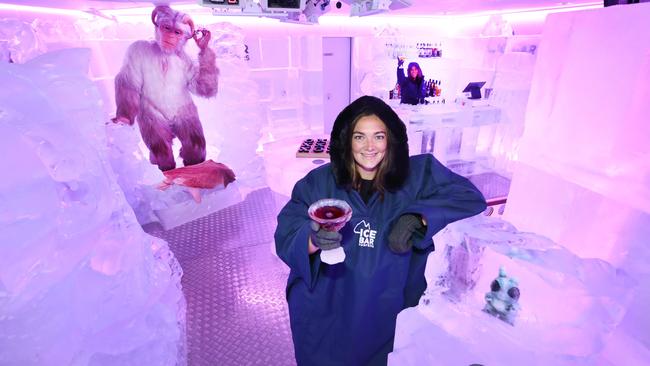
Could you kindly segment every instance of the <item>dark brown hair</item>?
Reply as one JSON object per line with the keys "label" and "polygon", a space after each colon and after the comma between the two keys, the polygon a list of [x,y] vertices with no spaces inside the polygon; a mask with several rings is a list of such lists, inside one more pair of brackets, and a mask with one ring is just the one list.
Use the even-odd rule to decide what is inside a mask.
{"label": "dark brown hair", "polygon": [[343,109],[337,117],[331,132],[330,147],[331,166],[335,177],[336,183],[349,189],[355,189],[359,187],[360,180],[352,154],[352,136],[354,129],[360,118],[374,115],[384,123],[387,129],[387,149],[374,180],[374,186],[379,192],[392,191],[400,188],[408,176],[409,166],[408,144],[405,125],[388,105],[380,99],[372,96],[362,96]]}
{"label": "dark brown hair", "polygon": [[[373,180],[373,188],[383,197],[385,190],[384,183],[386,172],[391,171],[392,159],[393,161],[390,151],[391,148],[390,143],[391,139],[390,132],[386,126],[386,131],[387,147],[383,158],[379,164],[376,174]],[[351,146],[355,128],[360,119],[364,117],[371,116],[379,117],[372,114],[370,115],[360,115],[350,124],[350,149],[346,153],[346,161],[348,161],[348,169],[350,172],[352,179],[351,187],[357,190],[360,188],[361,180],[361,176],[358,171],[356,163],[353,156]]]}

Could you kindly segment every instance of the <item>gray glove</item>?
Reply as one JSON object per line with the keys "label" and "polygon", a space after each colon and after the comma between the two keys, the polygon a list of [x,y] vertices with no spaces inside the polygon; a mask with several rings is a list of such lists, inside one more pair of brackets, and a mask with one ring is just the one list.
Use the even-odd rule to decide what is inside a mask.
{"label": "gray glove", "polygon": [[312,221],[311,224],[312,233],[310,235],[311,240],[312,244],[319,248],[323,250],[327,250],[334,249],[341,246],[342,235],[338,232],[334,231],[327,231],[322,229],[318,223]]}
{"label": "gray glove", "polygon": [[404,59],[399,59],[398,57],[398,67],[399,67],[403,66],[404,62]]}
{"label": "gray glove", "polygon": [[405,214],[400,216],[396,223],[394,224],[388,237],[389,248],[395,253],[401,254],[410,250],[413,245],[413,234],[424,227],[421,219],[418,215],[412,214]]}

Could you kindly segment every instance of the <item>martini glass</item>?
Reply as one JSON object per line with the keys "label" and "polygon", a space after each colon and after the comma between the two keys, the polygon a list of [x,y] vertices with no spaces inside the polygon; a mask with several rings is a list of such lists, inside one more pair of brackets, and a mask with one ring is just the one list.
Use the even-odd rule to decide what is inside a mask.
{"label": "martini glass", "polygon": [[[322,199],[314,203],[309,207],[308,212],[309,217],[320,225],[323,230],[335,232],[339,232],[351,218],[352,214],[352,210],[348,203],[342,200],[327,198],[329,199]],[[336,264],[344,261],[345,257],[345,253],[342,247],[328,250],[321,250],[321,261],[328,264]]]}

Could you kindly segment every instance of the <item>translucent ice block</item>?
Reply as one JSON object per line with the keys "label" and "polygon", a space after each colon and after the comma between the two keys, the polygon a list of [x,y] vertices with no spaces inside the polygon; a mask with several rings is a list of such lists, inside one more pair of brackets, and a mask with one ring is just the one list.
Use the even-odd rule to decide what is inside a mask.
{"label": "translucent ice block", "polygon": [[[457,362],[492,364],[529,364],[528,359],[536,359],[537,365],[552,364],[564,365],[579,364],[590,364],[602,349],[607,338],[622,319],[631,296],[634,283],[624,272],[601,260],[579,258],[564,248],[541,236],[517,231],[513,226],[499,219],[479,216],[450,225],[434,238],[438,251],[431,255],[427,264],[426,277],[429,285],[417,308],[404,310],[398,317],[394,361],[407,351],[418,354],[415,359],[422,362],[431,358],[444,349]],[[482,311],[485,303],[485,296],[501,265],[505,266],[508,274],[517,279],[521,293],[519,304],[521,308],[513,326]]]}

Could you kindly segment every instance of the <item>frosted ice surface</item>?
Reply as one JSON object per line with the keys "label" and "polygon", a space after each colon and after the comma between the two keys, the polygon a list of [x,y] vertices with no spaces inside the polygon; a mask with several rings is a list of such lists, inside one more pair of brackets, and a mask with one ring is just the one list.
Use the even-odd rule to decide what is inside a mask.
{"label": "frosted ice surface", "polygon": [[[155,187],[165,178],[158,167],[150,163],[148,157],[148,151],[141,138],[137,125],[130,126],[121,124],[108,123],[105,129],[109,148],[108,160],[117,178],[117,182],[124,193],[126,200],[133,209],[139,223],[143,225],[148,223],[158,221],[153,212],[154,209],[161,209],[166,206],[161,202],[169,193],[160,191]],[[191,198],[185,197],[186,201]]]}
{"label": "frosted ice surface", "polygon": [[202,197],[200,203],[196,203],[193,199],[187,199],[188,192],[187,188],[175,185],[169,188],[165,193],[166,204],[164,208],[154,210],[156,217],[164,229],[168,230],[188,222],[221,210],[242,201],[242,194],[239,189],[239,185],[236,181],[226,187],[218,186],[212,189],[200,189],[200,193]]}
{"label": "frosted ice surface", "polygon": [[0,41],[0,62],[12,62],[11,55],[11,51],[10,49],[7,41]]}
{"label": "frosted ice surface", "polygon": [[11,55],[12,61],[21,63],[43,52],[44,47],[31,24],[17,19],[8,18],[0,19],[0,42],[5,44]]}
{"label": "frosted ice surface", "polygon": [[[650,4],[646,3],[633,7],[611,7],[589,11],[551,14],[547,17],[533,76],[523,137],[520,141],[505,217],[522,230],[535,232],[546,236],[580,256],[601,258],[625,269],[638,283],[636,298],[631,302],[621,326],[629,336],[630,342],[650,349],[650,314],[647,310],[650,297],[650,270],[647,264],[650,253],[648,243],[650,219],[650,126],[648,117],[650,113],[650,71],[648,55],[650,48],[650,33],[644,31],[650,18]],[[593,57],[607,49],[606,57]],[[617,70],[610,73],[602,70]]]}
{"label": "frosted ice surface", "polygon": [[185,363],[185,300],[181,290],[181,268],[165,242],[143,232],[117,183],[108,160],[103,124],[107,118],[100,111],[101,101],[93,83],[86,77],[90,55],[88,49],[68,49],[43,55],[25,64],[0,64],[0,125],[3,177],[0,181],[0,358],[5,365],[172,365]]}
{"label": "frosted ice surface", "polygon": [[[426,360],[435,360],[439,357],[450,357],[451,363],[440,362],[435,364],[465,364],[476,363],[490,365],[520,364],[551,365],[590,365],[597,358],[608,336],[621,320],[631,296],[634,283],[624,272],[601,260],[580,258],[546,238],[535,234],[519,232],[510,224],[501,220],[480,215],[451,225],[433,238],[437,249],[427,262],[426,277],[429,285],[418,307],[405,310],[398,316],[395,351],[391,356],[391,365],[426,364]],[[490,290],[490,283],[497,277],[499,266],[504,266],[508,275],[517,279],[521,293],[519,304],[521,308],[513,326],[483,312],[485,294]]]}
{"label": "frosted ice surface", "polygon": [[217,23],[208,27],[213,34],[212,45],[217,53],[217,64],[220,70],[219,81],[219,90],[215,99],[195,98],[208,146],[208,158],[227,165],[235,172],[238,182],[247,186],[256,187],[264,184],[264,167],[263,160],[257,153],[258,145],[263,131],[267,126],[267,117],[257,92],[257,85],[252,77],[250,67],[247,63],[243,30],[228,23]]}
{"label": "frosted ice surface", "polygon": [[[142,141],[137,126],[110,123],[105,126],[109,150],[108,159],[116,175],[118,183],[123,192],[128,203],[132,207],[138,221],[142,225],[152,222],[158,222],[167,230],[224,208],[241,201],[237,182],[225,189],[223,184],[211,189],[198,189],[202,198],[200,203],[196,203],[187,187],[174,184],[165,190],[158,189],[159,184],[163,181],[164,176],[157,166],[151,164],[148,159],[148,151]],[[178,157],[178,146],[174,146],[175,152]],[[182,166],[182,161],[177,161],[177,167]]]}
{"label": "frosted ice surface", "polygon": [[[650,48],[650,34],[644,31],[650,12],[648,3],[632,8],[625,7],[567,14],[554,14],[548,17],[541,43],[535,69],[526,117],[526,127],[521,142],[520,161],[526,164],[646,212],[650,212],[650,162],[648,149],[650,104],[646,102],[650,96],[650,70],[647,53]],[[603,49],[609,50],[606,57],[593,57]],[[614,73],[603,73],[603,70],[621,70]],[[604,92],[600,86],[608,86]],[[625,37],[634,33],[636,37]]]}

